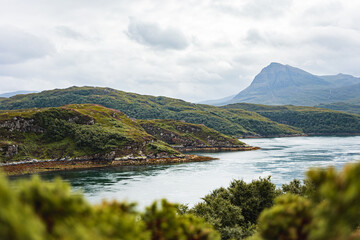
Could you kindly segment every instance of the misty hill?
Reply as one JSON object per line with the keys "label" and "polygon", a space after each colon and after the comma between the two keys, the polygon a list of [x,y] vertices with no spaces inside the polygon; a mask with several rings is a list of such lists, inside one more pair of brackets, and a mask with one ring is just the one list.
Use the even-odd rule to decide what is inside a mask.
{"label": "misty hill", "polygon": [[254,135],[268,136],[300,134],[302,132],[292,127],[274,122],[254,112],[238,109],[224,109],[208,105],[195,104],[176,99],[164,97],[156,97],[125,92],[109,88],[89,87],[72,87],[65,89],[57,89],[34,94],[20,95],[5,99],[0,99],[0,110],[13,109],[55,107],[59,107],[68,104],[83,104],[85,103],[98,104],[124,112],[128,117],[139,119],[164,119],[183,120],[189,123],[203,124],[222,133],[235,136]]}
{"label": "misty hill", "polygon": [[317,76],[300,69],[288,65],[284,65],[277,63],[272,63],[263,69],[254,79],[249,87],[242,91],[229,101],[223,103],[222,105],[242,102],[263,104],[276,105],[284,105],[288,104],[306,106],[314,106],[322,103],[345,102],[357,101],[360,91],[360,79],[349,75],[343,74],[323,76]]}
{"label": "misty hill", "polygon": [[23,94],[35,93],[37,91],[16,91],[14,92],[9,92],[0,94],[0,98],[8,98],[16,95]]}
{"label": "misty hill", "polygon": [[221,108],[230,109],[241,109],[249,111],[253,111],[276,122],[296,127],[300,129],[305,133],[310,134],[356,134],[360,133],[360,115],[352,114],[320,108],[310,107],[306,107],[287,105],[276,106],[244,103],[237,103],[224,106]]}

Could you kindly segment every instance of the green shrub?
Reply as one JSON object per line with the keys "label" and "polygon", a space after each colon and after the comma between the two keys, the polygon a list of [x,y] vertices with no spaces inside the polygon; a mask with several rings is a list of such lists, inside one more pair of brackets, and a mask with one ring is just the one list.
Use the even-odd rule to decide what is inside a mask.
{"label": "green shrub", "polygon": [[93,206],[88,203],[81,194],[72,192],[69,184],[58,179],[53,182],[45,182],[36,176],[30,179],[15,181],[11,188],[8,181],[0,174],[0,239],[23,240],[43,240],[47,239],[76,240],[88,239],[105,240],[117,239],[128,240],[148,240],[153,239],[162,240],[215,240],[219,239],[219,235],[212,227],[201,219],[189,214],[178,214],[177,206],[163,200],[160,205],[156,202],[146,209],[144,213],[137,212],[135,208],[136,204],[116,202],[106,202]]}

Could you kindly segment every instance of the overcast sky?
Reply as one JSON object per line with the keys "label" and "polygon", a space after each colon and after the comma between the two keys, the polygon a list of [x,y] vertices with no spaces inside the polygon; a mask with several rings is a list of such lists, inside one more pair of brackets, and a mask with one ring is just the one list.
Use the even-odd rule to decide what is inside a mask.
{"label": "overcast sky", "polygon": [[304,0],[184,0],[180,1],[164,0],[63,0],[59,1],[39,0],[0,0],[0,93],[21,90],[41,90],[74,86],[104,86],[144,94],[169,96],[195,102],[203,100],[215,99],[235,94],[249,85],[254,77],[260,70],[271,62],[278,62],[298,67],[315,74],[336,74],[340,72],[360,76],[360,1]]}

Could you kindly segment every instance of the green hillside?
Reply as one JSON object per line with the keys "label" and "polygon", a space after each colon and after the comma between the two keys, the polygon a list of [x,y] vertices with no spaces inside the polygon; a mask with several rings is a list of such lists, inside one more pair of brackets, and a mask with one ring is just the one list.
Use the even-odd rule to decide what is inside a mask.
{"label": "green hillside", "polygon": [[224,106],[221,108],[228,109],[241,109],[249,111],[253,111],[263,116],[279,123],[285,124],[299,128],[305,133],[312,134],[356,134],[360,133],[360,115],[352,114],[320,108],[310,107],[306,107],[287,105],[275,106],[244,103],[237,103]]}
{"label": "green hillside", "polygon": [[316,106],[316,107],[332,109],[333,110],[348,112],[349,113],[360,114],[360,104],[354,104],[343,102],[336,102],[338,103],[320,104]]}
{"label": "green hillside", "polygon": [[119,111],[107,108],[97,105],[84,104],[82,105],[68,105],[63,107],[4,111],[0,111],[0,161],[11,160],[42,159],[79,158],[83,157],[92,159],[97,158],[108,159],[112,159],[129,155],[140,156],[177,155],[179,153],[163,142],[158,140],[144,131],[142,127]]}
{"label": "green hillside", "polygon": [[167,143],[171,145],[181,145],[185,147],[189,146],[192,147],[202,147],[209,146],[207,147],[224,146],[241,146],[245,145],[244,143],[239,141],[239,140],[220,133],[203,125],[186,123],[181,121],[171,120],[138,120],[137,122],[150,134]]}
{"label": "green hillside", "polygon": [[272,121],[256,113],[243,110],[229,110],[207,105],[195,104],[176,99],[164,97],[158,97],[129,93],[109,88],[89,87],[72,87],[65,89],[57,89],[34,94],[20,95],[5,99],[0,99],[0,110],[11,109],[37,108],[50,107],[57,107],[69,104],[82,104],[86,103],[99,104],[109,108],[113,108],[121,111],[131,118],[142,119],[164,119],[183,120],[190,123],[203,124],[224,134],[240,136],[247,135],[255,135],[268,136],[298,134],[301,132],[293,127],[283,125]]}

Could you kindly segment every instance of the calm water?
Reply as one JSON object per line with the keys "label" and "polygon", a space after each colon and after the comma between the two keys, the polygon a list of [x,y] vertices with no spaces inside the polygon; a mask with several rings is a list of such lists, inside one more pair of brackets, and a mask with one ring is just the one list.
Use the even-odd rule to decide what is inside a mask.
{"label": "calm water", "polygon": [[261,150],[245,152],[230,152],[210,153],[202,154],[219,158],[219,160],[205,162],[155,166],[122,167],[92,170],[81,170],[59,173],[48,173],[42,174],[43,178],[50,179],[58,175],[70,182],[75,189],[82,191],[90,202],[100,202],[102,198],[111,199],[137,201],[141,207],[147,205],[156,199],[166,198],[172,201],[192,205],[200,201],[202,197],[214,189],[222,186],[226,187],[234,179],[242,179],[250,181],[259,177],[272,176],[272,181],[279,186],[295,178],[303,179],[305,170],[311,167],[332,165],[339,168],[348,162],[360,160],[360,136],[349,137],[305,137],[258,139],[244,139],[249,145],[262,147]]}

